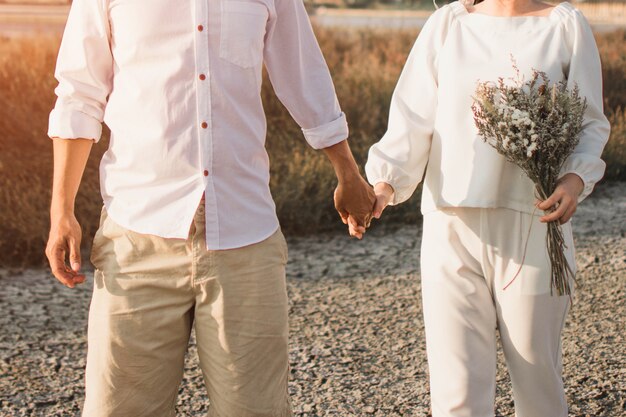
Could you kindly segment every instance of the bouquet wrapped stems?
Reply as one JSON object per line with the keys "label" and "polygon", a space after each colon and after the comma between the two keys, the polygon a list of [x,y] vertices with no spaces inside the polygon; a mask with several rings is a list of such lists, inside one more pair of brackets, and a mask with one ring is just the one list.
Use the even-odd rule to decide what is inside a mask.
{"label": "bouquet wrapped stems", "polygon": [[[546,243],[551,265],[551,270],[552,282],[551,291],[556,288],[557,294],[562,295],[566,294],[571,296],[571,291],[569,277],[574,278],[574,274],[565,255],[565,251],[566,247],[561,226],[558,220],[547,222]],[[546,192],[543,186],[537,184],[536,189],[538,197],[542,200],[547,199],[551,193]]]}
{"label": "bouquet wrapped stems", "polygon": [[[546,245],[551,267],[551,295],[555,288],[558,295],[571,295],[570,277],[575,279],[574,273],[565,255],[566,245],[561,226],[558,220],[547,222]],[[520,267],[517,272],[509,282],[504,286],[505,291],[515,280],[521,271],[524,263],[529,238],[532,227],[532,223],[529,228],[527,240],[524,250]],[[548,198],[551,193],[545,191],[548,189],[554,189],[554,187],[548,188],[538,184],[536,187],[536,192],[537,198],[543,201]]]}

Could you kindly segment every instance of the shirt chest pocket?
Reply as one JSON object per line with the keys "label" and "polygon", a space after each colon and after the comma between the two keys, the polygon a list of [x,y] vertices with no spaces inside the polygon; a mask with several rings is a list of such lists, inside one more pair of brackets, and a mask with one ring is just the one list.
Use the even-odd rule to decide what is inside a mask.
{"label": "shirt chest pocket", "polygon": [[220,57],[229,62],[244,68],[257,67],[262,61],[265,32],[268,18],[268,10],[263,4],[250,2],[222,0],[221,23]]}

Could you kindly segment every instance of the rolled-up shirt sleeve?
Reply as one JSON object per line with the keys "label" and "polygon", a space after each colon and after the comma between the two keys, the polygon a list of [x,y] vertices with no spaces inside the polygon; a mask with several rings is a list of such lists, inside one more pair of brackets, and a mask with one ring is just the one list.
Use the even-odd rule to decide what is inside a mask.
{"label": "rolled-up shirt sleeve", "polygon": [[381,140],[370,148],[365,170],[370,184],[375,185],[381,182],[388,183],[394,190],[394,197],[391,205],[398,204],[409,199],[422,179],[428,160],[432,140],[437,104],[437,86],[436,61],[437,53],[444,40],[449,24],[448,20],[451,16],[449,8],[441,8],[430,17],[421,31],[411,51],[398,81],[391,100],[388,128]]}
{"label": "rolled-up shirt sleeve", "polygon": [[587,108],[584,116],[582,129],[579,143],[562,167],[560,177],[570,173],[576,174],[583,180],[584,188],[579,198],[580,202],[591,193],[595,185],[604,175],[606,164],[601,158],[602,152],[610,135],[610,124],[603,111],[602,77],[600,57],[592,31],[588,23],[580,11],[574,10],[571,22],[571,41],[572,54],[568,74],[568,87],[572,88],[577,84],[581,95],[586,98]]}
{"label": "rolled-up shirt sleeve", "polygon": [[55,91],[57,98],[55,106],[49,117],[48,137],[52,138],[75,139],[81,138],[99,141],[102,131],[102,125],[107,98],[112,87],[113,61],[110,44],[110,30],[105,0],[75,0],[71,7],[59,52],[55,72],[55,76],[59,83]]}
{"label": "rolled-up shirt sleeve", "polygon": [[339,105],[330,73],[314,34],[302,0],[275,0],[275,11],[270,18],[265,42],[264,59],[270,80],[277,96],[301,128],[308,143],[315,149],[327,148],[348,138],[348,128],[346,118]]}

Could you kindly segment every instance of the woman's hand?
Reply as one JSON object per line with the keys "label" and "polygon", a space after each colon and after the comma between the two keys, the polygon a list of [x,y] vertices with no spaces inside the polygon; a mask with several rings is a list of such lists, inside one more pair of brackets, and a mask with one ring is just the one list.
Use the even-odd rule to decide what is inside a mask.
{"label": "woman's hand", "polygon": [[376,196],[376,201],[374,207],[373,213],[373,217],[379,220],[384,210],[389,204],[393,199],[394,193],[394,189],[387,183],[381,182],[376,184],[374,188],[374,192]]}
{"label": "woman's hand", "polygon": [[542,210],[555,209],[551,212],[540,218],[540,221],[546,223],[558,220],[561,225],[570,220],[576,210],[578,199],[584,188],[584,184],[581,178],[577,175],[573,173],[568,173],[558,183],[556,188],[552,195],[545,200],[537,204],[537,207]]}

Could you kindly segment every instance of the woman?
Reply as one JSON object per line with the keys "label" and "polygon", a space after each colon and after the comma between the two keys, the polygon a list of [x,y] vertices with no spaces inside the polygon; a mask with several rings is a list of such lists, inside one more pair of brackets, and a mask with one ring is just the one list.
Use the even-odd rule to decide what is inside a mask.
{"label": "woman", "polygon": [[[421,208],[424,221],[421,261],[422,292],[433,416],[494,416],[496,360],[496,327],[499,331],[512,383],[517,417],[559,417],[568,415],[561,374],[560,335],[571,298],[550,295],[550,268],[545,241],[546,222],[557,219],[562,224],[570,266],[575,262],[570,220],[578,202],[588,196],[606,168],[600,156],[609,134],[609,124],[603,113],[600,59],[591,30],[582,14],[567,2],[554,6],[533,0],[486,0],[474,6],[454,2],[436,11],[424,26],[410,54],[392,98],[388,131],[370,150],[366,173],[378,196],[373,216],[379,218],[384,208],[407,200],[424,176]],[[555,193],[535,207],[534,186],[518,167],[508,162],[478,136],[470,106],[477,82],[514,76],[513,59],[527,80],[533,69],[544,71],[553,82],[566,79],[571,88],[576,82],[588,104],[579,146],[566,162]],[[524,263],[513,284],[503,289]],[[363,230],[352,227],[352,234],[360,236]],[[549,214],[536,214],[553,207],[557,209]]]}

